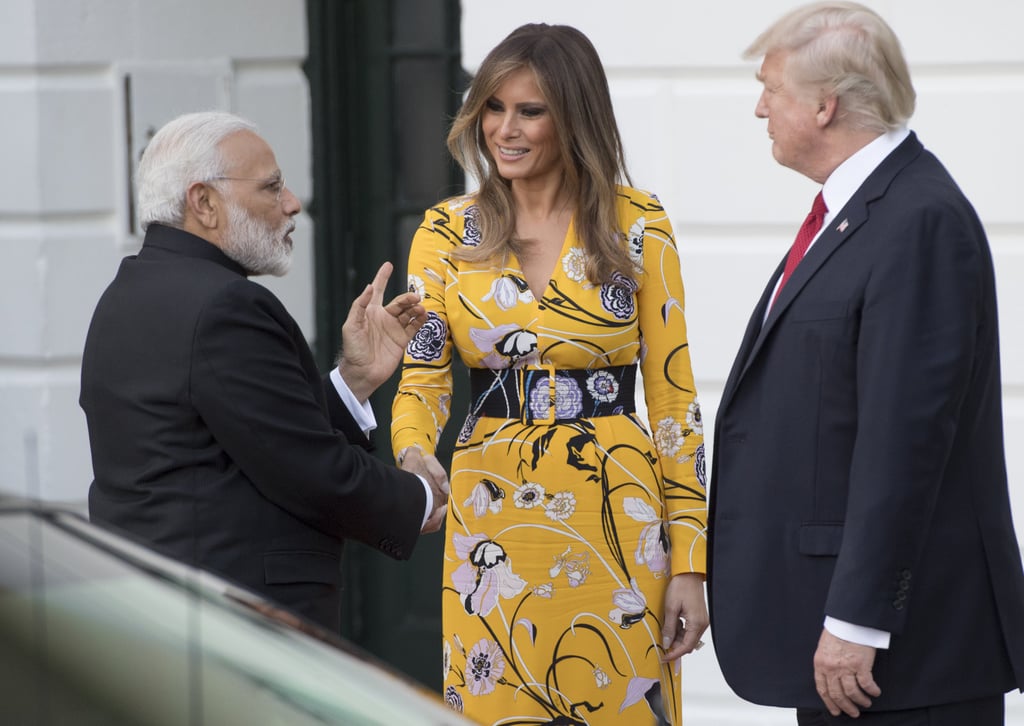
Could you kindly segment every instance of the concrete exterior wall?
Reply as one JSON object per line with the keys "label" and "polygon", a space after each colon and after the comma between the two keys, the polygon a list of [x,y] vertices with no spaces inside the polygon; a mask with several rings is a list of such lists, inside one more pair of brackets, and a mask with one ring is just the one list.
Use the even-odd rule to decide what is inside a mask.
{"label": "concrete exterior wall", "polygon": [[[0,490],[58,500],[83,501],[92,475],[84,417],[77,403],[81,353],[92,308],[124,256],[137,250],[141,240],[130,227],[129,171],[151,132],[178,113],[214,108],[234,111],[255,121],[275,150],[290,187],[302,199],[308,199],[312,185],[308,87],[301,66],[306,56],[306,14],[303,0],[5,0],[0,7],[0,152],[6,172],[0,180],[0,253],[7,261],[0,273]],[[287,278],[268,280],[310,336],[313,332],[312,239],[309,219],[302,215],[296,235],[296,262]]]}
{"label": "concrete exterior wall", "polygon": [[[692,360],[705,417],[705,431],[712,431],[718,401],[748,317],[772,270],[786,252],[816,190],[814,183],[773,162],[764,123],[752,114],[761,87],[753,78],[757,64],[740,59],[741,52],[771,21],[803,0],[736,0],[728,3],[639,0],[624,4],[568,0],[521,0],[513,5],[484,0],[463,0],[463,62],[471,71],[500,39],[522,22],[571,23],[585,32],[598,48],[608,74],[631,173],[637,185],[657,193],[671,214],[682,259]],[[1019,323],[1024,304],[1024,208],[1019,168],[1024,162],[1024,136],[1019,129],[1024,110],[1024,48],[1017,34],[1024,20],[1024,5],[997,0],[865,0],[891,24],[903,43],[918,94],[918,109],[910,124],[925,145],[942,159],[976,207],[988,231],[996,262],[1000,311],[1007,456],[1018,532],[1024,536],[1024,327]],[[771,726],[796,723],[791,711],[750,706],[735,698],[721,679],[711,647],[684,659],[684,713],[690,726]],[[1024,696],[1010,695],[1006,723],[1024,726]]]}

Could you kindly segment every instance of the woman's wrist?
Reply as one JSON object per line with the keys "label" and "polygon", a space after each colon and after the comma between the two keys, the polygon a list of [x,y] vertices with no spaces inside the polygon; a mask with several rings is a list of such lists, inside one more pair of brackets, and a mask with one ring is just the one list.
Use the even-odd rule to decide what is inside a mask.
{"label": "woman's wrist", "polygon": [[395,457],[396,465],[401,467],[410,453],[415,452],[421,457],[424,455],[424,451],[421,446],[415,444],[407,446],[398,451]]}

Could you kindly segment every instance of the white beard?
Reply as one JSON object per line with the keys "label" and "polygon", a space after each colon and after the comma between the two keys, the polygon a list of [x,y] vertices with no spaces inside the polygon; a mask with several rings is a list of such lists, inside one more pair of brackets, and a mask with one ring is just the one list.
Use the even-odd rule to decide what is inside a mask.
{"label": "white beard", "polygon": [[277,229],[273,229],[266,223],[252,215],[239,205],[231,203],[228,208],[228,227],[224,237],[222,249],[227,256],[239,264],[251,275],[266,275],[282,276],[287,273],[291,265],[292,244],[286,238],[294,229],[294,222],[289,218]]}

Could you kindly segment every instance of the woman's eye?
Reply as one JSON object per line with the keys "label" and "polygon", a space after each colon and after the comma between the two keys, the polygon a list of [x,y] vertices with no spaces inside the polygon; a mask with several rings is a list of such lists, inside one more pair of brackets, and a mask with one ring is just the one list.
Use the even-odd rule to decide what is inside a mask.
{"label": "woman's eye", "polygon": [[485,103],[486,108],[491,111],[499,112],[503,110],[503,107],[501,103],[493,99],[488,99]]}
{"label": "woman's eye", "polygon": [[545,109],[541,107],[527,107],[522,110],[522,115],[528,118],[533,118],[541,116],[545,113]]}

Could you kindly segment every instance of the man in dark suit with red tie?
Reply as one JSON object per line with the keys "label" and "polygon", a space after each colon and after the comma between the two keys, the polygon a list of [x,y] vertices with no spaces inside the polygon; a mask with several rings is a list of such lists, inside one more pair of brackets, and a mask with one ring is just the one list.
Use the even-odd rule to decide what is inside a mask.
{"label": "man in dark suit with red tie", "polygon": [[855,3],[831,2],[798,8],[777,21],[747,50],[747,58],[764,58],[757,78],[764,84],[755,115],[767,120],[775,160],[822,185],[821,195],[787,258],[777,268],[754,311],[724,390],[716,419],[710,499],[709,600],[714,645],[726,680],[739,695],[756,703],[796,708],[798,724],[811,725],[857,722],[875,725],[990,726],[1003,723],[1005,691],[1024,686],[1024,572],[1010,511],[1002,426],[997,313],[992,258],[983,228],[971,205],[938,160],[905,128],[916,99],[899,42],[879,15]]}
{"label": "man in dark suit with red tie", "polygon": [[356,539],[397,559],[408,559],[420,532],[438,530],[446,511],[447,477],[435,458],[428,462],[427,479],[385,465],[370,454],[367,432],[375,426],[367,398],[395,369],[407,344],[426,317],[417,295],[405,294],[382,306],[383,291],[392,267],[387,263],[354,303],[342,331],[343,348],[337,368],[322,378],[300,328],[272,293],[248,277],[287,272],[299,202],[286,186],[272,151],[249,122],[227,113],[206,112],[182,116],[165,125],[148,144],[138,170],[139,216],[146,233],[140,253],[126,258],[96,307],[83,353],[81,399],[89,429],[94,475],[88,498],[91,519],[126,533],[181,561],[211,570],[334,632],[340,625],[340,554],[345,539]]}

